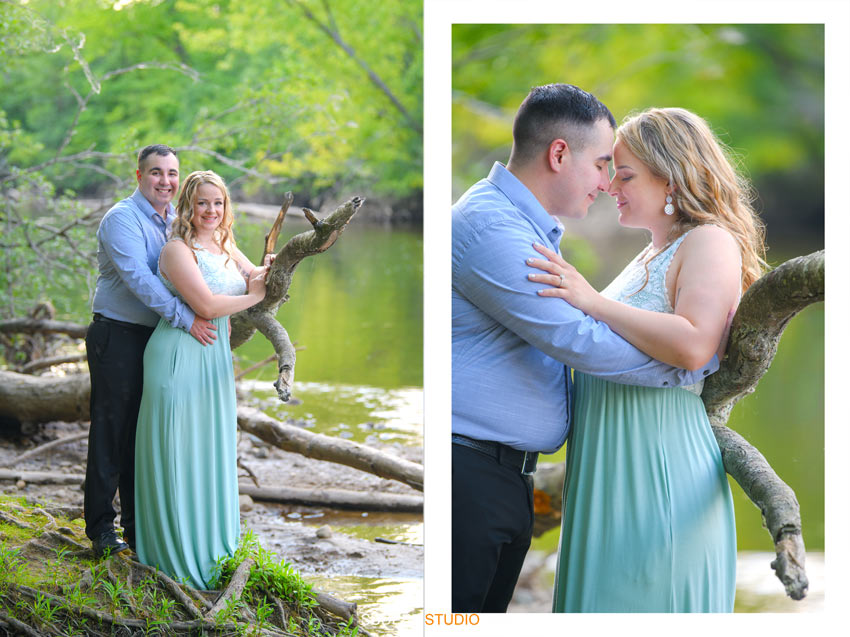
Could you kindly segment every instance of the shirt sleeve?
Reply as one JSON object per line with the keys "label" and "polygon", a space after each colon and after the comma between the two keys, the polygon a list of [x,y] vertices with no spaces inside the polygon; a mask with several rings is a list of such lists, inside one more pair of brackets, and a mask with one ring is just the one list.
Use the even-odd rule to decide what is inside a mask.
{"label": "shirt sleeve", "polygon": [[540,241],[520,221],[506,220],[492,224],[476,235],[468,245],[453,275],[453,283],[457,290],[491,318],[549,356],[577,370],[618,383],[656,387],[691,385],[718,369],[719,364],[716,356],[704,367],[693,372],[673,367],[649,357],[612,331],[607,325],[592,318],[561,299],[539,296],[536,291],[544,287],[527,279],[532,270],[525,262],[529,257],[541,258],[532,246],[534,240]]}
{"label": "shirt sleeve", "polygon": [[133,294],[146,306],[161,316],[174,327],[189,331],[194,321],[195,314],[187,304],[170,292],[156,275],[151,271],[147,261],[145,240],[137,224],[127,219],[125,215],[114,214],[105,220],[99,231],[99,238],[104,249],[119,276]]}

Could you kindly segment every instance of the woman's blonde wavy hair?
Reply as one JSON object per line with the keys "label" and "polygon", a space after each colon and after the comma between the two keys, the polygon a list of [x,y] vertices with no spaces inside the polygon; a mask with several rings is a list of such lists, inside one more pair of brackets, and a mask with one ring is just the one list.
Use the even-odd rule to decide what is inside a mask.
{"label": "woman's blonde wavy hair", "polygon": [[194,171],[186,178],[180,189],[176,210],[176,217],[172,225],[172,238],[180,238],[192,249],[196,238],[196,231],[191,222],[194,212],[194,206],[200,186],[206,184],[213,184],[224,194],[224,212],[222,220],[215,232],[214,237],[215,242],[227,256],[227,263],[232,257],[231,248],[233,244],[233,235],[232,231],[233,219],[232,207],[229,192],[222,178],[213,171]]}
{"label": "woman's blonde wavy hair", "polygon": [[737,172],[730,161],[731,152],[719,141],[702,118],[682,108],[654,108],[626,118],[617,131],[617,138],[654,174],[672,184],[675,221],[668,237],[668,243],[661,252],[686,231],[699,225],[712,224],[724,228],[733,235],[740,247],[742,258],[742,292],[760,277],[767,265],[764,259],[764,225],[752,207],[753,192],[748,180]]}

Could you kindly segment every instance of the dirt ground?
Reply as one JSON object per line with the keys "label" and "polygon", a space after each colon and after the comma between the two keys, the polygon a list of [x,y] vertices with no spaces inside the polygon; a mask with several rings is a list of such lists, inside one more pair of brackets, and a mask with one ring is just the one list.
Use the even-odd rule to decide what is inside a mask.
{"label": "dirt ground", "polygon": [[[262,545],[284,558],[302,573],[392,578],[397,577],[423,577],[423,547],[417,543],[386,544],[353,536],[338,529],[343,526],[378,524],[389,526],[421,523],[422,516],[349,512],[342,514],[324,509],[303,506],[270,504],[248,501],[242,496],[242,521],[258,535]],[[248,434],[240,432],[238,451],[240,461],[250,469],[264,487],[284,486],[301,488],[332,489],[422,495],[406,485],[341,465],[311,459],[272,447]],[[53,472],[84,475],[88,442],[84,439],[63,445],[15,466],[15,470]],[[39,444],[87,430],[89,423],[48,423],[35,437],[0,438],[0,468]],[[0,481],[1,492],[83,508],[82,485],[24,484]],[[422,450],[398,445],[383,445],[380,450],[418,462],[422,462]],[[239,469],[240,483],[253,484],[245,470]]]}

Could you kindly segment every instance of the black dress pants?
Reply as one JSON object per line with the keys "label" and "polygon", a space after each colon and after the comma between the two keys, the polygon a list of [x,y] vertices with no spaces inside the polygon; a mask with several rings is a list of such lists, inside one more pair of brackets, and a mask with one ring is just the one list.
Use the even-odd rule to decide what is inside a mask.
{"label": "black dress pants", "polygon": [[452,444],[452,612],[505,612],[510,601],[526,554],[531,542],[534,517],[533,508],[533,484],[531,476],[523,476],[517,468],[503,465],[488,455],[462,445]]}
{"label": "black dress pants", "polygon": [[112,505],[115,494],[118,489],[121,507],[121,521],[125,540],[135,545],[134,488],[135,435],[143,382],[143,360],[145,347],[154,329],[144,326],[96,318],[89,327],[86,337],[86,347],[91,380],[91,418],[84,498],[84,513],[87,537],[94,539],[103,533],[114,529],[115,510]]}

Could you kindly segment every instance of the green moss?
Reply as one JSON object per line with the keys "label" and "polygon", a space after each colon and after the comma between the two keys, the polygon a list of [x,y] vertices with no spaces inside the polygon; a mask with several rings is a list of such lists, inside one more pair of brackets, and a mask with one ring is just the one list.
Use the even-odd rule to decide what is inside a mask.
{"label": "green moss", "polygon": [[[75,550],[46,535],[43,543],[52,546],[54,555],[28,542],[43,535],[50,520],[35,510],[39,507],[21,498],[3,497],[0,501],[0,510],[33,528],[21,528],[10,523],[0,523],[0,608],[7,614],[31,626],[53,630],[60,625],[65,634],[103,634],[104,627],[94,625],[79,614],[79,608],[83,606],[118,617],[134,617],[146,621],[151,628],[190,619],[186,610],[160,584],[156,577],[147,574],[132,587],[128,583],[132,563],[124,558],[95,559],[73,554]],[[219,626],[232,626],[239,635],[267,624],[275,608],[266,597],[268,593],[275,595],[288,608],[292,632],[296,635],[357,635],[357,628],[344,623],[334,626],[323,623],[313,610],[317,606],[312,588],[292,566],[261,547],[256,537],[250,530],[246,530],[235,555],[218,563],[217,586],[223,587],[246,558],[254,559],[254,564],[241,598],[231,601],[215,620]],[[71,529],[71,538],[80,544],[87,545],[81,526],[60,515],[52,515],[57,525]],[[35,599],[20,593],[14,586],[24,586],[39,591]],[[252,626],[246,625],[241,618],[243,611],[254,618]],[[49,595],[60,598],[61,602],[47,600]],[[131,600],[137,610],[133,613],[127,600]]]}

